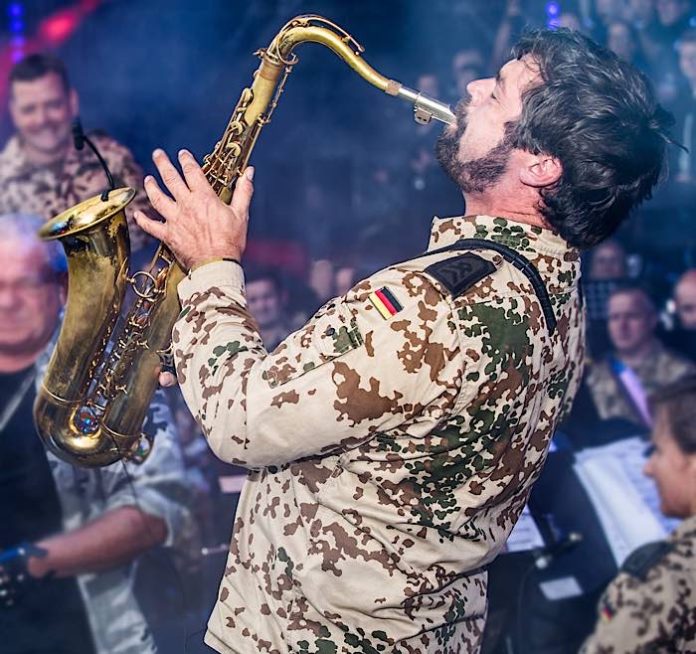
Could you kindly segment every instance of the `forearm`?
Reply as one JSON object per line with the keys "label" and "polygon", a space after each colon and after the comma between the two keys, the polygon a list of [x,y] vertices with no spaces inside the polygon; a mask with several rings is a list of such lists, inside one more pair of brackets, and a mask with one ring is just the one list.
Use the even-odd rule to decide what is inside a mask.
{"label": "forearm", "polygon": [[147,514],[133,506],[124,506],[106,513],[92,522],[76,530],[60,534],[41,540],[36,544],[47,552],[45,558],[33,557],[29,559],[28,568],[31,575],[40,578],[49,573],[62,577],[99,572],[130,562],[143,552],[165,541],[167,534],[166,524],[162,519]]}

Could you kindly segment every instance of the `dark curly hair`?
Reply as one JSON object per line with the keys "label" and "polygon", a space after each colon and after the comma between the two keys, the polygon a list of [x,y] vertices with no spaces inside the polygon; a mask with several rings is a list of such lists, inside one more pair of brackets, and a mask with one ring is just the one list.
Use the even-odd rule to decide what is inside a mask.
{"label": "dark curly hair", "polygon": [[570,244],[583,249],[591,247],[613,234],[634,207],[649,197],[665,166],[665,151],[668,143],[673,143],[668,130],[674,123],[673,117],[659,105],[647,78],[632,66],[577,32],[561,29],[556,31],[536,30],[525,33],[513,49],[513,54],[518,60],[528,54],[538,66],[542,83],[524,92],[521,119],[512,125],[515,147],[535,153],[543,153],[559,158],[563,171],[559,181],[541,192],[540,211],[549,224]]}

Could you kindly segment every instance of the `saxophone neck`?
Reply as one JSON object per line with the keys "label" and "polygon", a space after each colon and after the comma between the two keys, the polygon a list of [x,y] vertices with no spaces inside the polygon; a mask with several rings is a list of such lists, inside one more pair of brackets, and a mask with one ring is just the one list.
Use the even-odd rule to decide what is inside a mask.
{"label": "saxophone neck", "polygon": [[448,105],[408,87],[395,80],[383,76],[365,62],[361,55],[364,49],[355,39],[338,25],[322,17],[313,15],[295,17],[283,27],[264,54],[272,62],[292,66],[297,61],[293,51],[298,44],[305,42],[319,43],[330,49],[366,81],[391,96],[400,98],[412,104],[414,108],[414,117],[417,122],[424,124],[434,119],[447,124],[456,124],[456,117]]}

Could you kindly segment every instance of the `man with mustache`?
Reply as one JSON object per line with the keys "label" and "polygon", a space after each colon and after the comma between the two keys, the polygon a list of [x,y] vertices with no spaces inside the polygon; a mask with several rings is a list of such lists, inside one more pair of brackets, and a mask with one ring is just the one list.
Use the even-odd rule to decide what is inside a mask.
{"label": "man with mustache", "polygon": [[[77,203],[103,191],[109,183],[94,153],[87,146],[79,151],[74,148],[71,126],[79,111],[79,100],[77,92],[71,85],[64,65],[58,58],[48,54],[34,54],[26,57],[14,66],[9,75],[10,90],[9,111],[16,132],[0,153],[0,214],[23,212],[39,215],[48,220]],[[118,186],[130,186],[137,189],[141,187],[142,171],[128,149],[103,133],[90,135],[107,163]],[[142,192],[136,198],[127,212],[132,249],[137,250],[146,243],[147,237],[130,218],[133,208],[149,206]]]}
{"label": "man with mustache", "polygon": [[608,237],[636,204],[648,196],[662,169],[669,119],[636,69],[577,33],[538,31],[523,38],[496,77],[469,83],[470,100],[457,108],[457,125],[446,127],[437,147],[439,161],[466,196],[467,216],[435,220],[426,254],[378,272],[335,299],[269,354],[247,309],[241,260],[245,247],[254,169],[239,178],[230,207],[220,202],[190,152],[179,152],[183,177],[162,150],[155,151],[154,159],[171,198],[149,177],[145,189],[164,223],[136,212],[138,225],[167,243],[189,274],[177,287],[183,309],[173,331],[174,354],[183,395],[218,457],[252,470],[240,500],[229,558],[205,641],[219,652],[388,652],[433,653],[478,652],[486,616],[486,566],[501,551],[542,467],[552,433],[576,392],[583,364],[583,319],[579,294],[580,251]]}

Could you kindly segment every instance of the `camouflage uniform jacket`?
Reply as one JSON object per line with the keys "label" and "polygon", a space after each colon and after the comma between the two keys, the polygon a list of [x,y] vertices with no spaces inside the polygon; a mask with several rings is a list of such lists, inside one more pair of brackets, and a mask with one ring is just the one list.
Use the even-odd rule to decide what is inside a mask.
{"label": "camouflage uniform jacket", "polygon": [[[147,514],[161,518],[167,525],[167,538],[164,544],[176,556],[186,552],[196,541],[197,533],[189,503],[181,451],[170,411],[164,395],[159,392],[153,401],[143,428],[155,438],[154,450],[143,465],[117,463],[103,468],[86,468],[74,466],[47,452],[63,514],[63,531],[76,530],[107,512],[126,506],[136,506]],[[97,654],[154,654],[157,649],[133,590],[137,561],[97,573],[77,576],[77,581],[85,606]],[[37,381],[43,374],[52,346],[38,363]]]}
{"label": "camouflage uniform jacket", "polygon": [[[24,213],[38,215],[48,220],[76,204],[103,191],[109,185],[104,172],[95,155],[86,145],[81,152],[71,147],[65,158],[51,165],[39,166],[27,160],[19,136],[14,135],[0,153],[0,213]],[[117,187],[126,185],[138,189],[142,189],[143,173],[128,149],[104,134],[95,133],[90,136],[109,166]],[[130,217],[134,209],[148,210],[150,206],[142,190],[131,203],[127,212],[131,236],[131,248],[136,249],[145,242],[145,235],[134,223]]]}
{"label": "camouflage uniform jacket", "polygon": [[[591,365],[588,369],[587,382],[594,402],[601,419],[622,418],[643,426],[643,418],[612,370],[611,363],[607,358]],[[669,350],[656,340],[653,350],[634,371],[648,396],[664,386],[677,380],[690,373],[696,373],[696,366],[687,359]]]}
{"label": "camouflage uniform jacket", "polygon": [[[304,326],[268,355],[246,308],[241,268],[231,261],[202,265],[178,285],[183,309],[174,329],[174,351],[182,392],[218,457],[252,469],[240,499],[228,561],[205,641],[220,652],[477,652],[485,620],[487,575],[483,568],[503,547],[545,459],[549,437],[576,389],[583,358],[583,321],[578,297],[579,255],[552,232],[488,216],[435,220],[429,251],[446,246],[465,236],[499,241],[526,255],[538,268],[550,294],[558,325],[552,335],[547,329],[539,301],[527,277],[490,250],[477,253],[498,268],[456,297],[424,270],[429,264],[457,257],[461,251],[432,254],[388,268],[359,283],[343,297],[330,301]],[[371,299],[373,291],[385,287],[394,296],[397,311],[385,319]]]}
{"label": "camouflage uniform jacket", "polygon": [[[646,654],[661,653],[690,654],[696,651],[696,516],[683,521],[667,541],[670,547],[655,561],[649,561],[639,573],[622,571],[608,587],[599,603],[599,619],[594,631],[581,650],[581,654]],[[628,561],[634,558],[634,553]]]}

